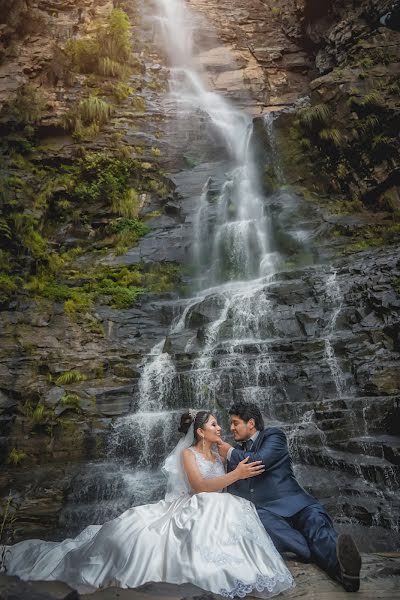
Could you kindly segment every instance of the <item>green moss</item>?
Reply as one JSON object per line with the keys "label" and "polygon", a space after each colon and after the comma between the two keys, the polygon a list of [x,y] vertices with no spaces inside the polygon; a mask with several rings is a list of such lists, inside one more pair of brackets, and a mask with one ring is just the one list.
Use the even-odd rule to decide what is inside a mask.
{"label": "green moss", "polygon": [[127,231],[135,233],[139,238],[145,235],[151,230],[146,224],[141,221],[137,219],[121,218],[111,223],[111,230],[116,233],[122,233]]}
{"label": "green moss", "polygon": [[347,244],[344,250],[344,254],[348,254],[384,246],[390,244],[398,244],[400,240],[400,223],[395,223],[389,226],[385,224],[373,226],[367,226],[357,232],[357,239]]}
{"label": "green moss", "polygon": [[139,112],[145,112],[146,110],[146,102],[144,98],[142,96],[136,95],[136,96],[132,98],[132,105],[135,110]]}
{"label": "green moss", "polygon": [[117,256],[125,254],[128,250],[136,244],[139,238],[147,234],[151,230],[148,226],[140,220],[136,219],[123,218],[113,222],[111,226],[111,230],[114,234],[114,243],[116,247],[115,253]]}
{"label": "green moss", "polygon": [[114,308],[123,309],[129,308],[133,305],[140,294],[144,292],[143,288],[132,286],[126,287],[122,285],[110,278],[105,278],[97,283],[97,293],[106,296],[110,296],[111,300],[111,304]]}
{"label": "green moss", "polygon": [[163,214],[161,210],[155,210],[145,214],[143,218],[146,221],[156,218],[160,217]]}
{"label": "green moss", "polygon": [[6,273],[0,273],[0,304],[9,301],[12,296],[19,290],[22,282],[21,278],[17,276],[13,276]]}
{"label": "green moss", "polygon": [[143,276],[145,286],[152,292],[159,293],[171,292],[175,289],[179,280],[181,273],[180,267],[173,263],[161,263],[152,266],[150,270]]}
{"label": "green moss", "polygon": [[383,238],[379,237],[380,238],[371,238],[363,240],[356,241],[347,245],[344,251],[345,254],[350,254],[367,250],[378,247],[383,246],[385,242]]}
{"label": "green moss", "polygon": [[93,304],[93,299],[89,294],[80,292],[76,290],[72,290],[73,297],[68,299],[64,303],[64,312],[72,318],[78,313],[90,310]]}

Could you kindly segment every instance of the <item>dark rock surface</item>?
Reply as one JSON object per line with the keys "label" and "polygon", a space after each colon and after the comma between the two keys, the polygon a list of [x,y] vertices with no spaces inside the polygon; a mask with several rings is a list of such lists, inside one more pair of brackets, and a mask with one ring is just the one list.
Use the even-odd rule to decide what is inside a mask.
{"label": "dark rock surface", "polygon": [[[6,600],[46,600],[50,598],[57,600],[73,600],[77,598],[99,600],[160,600],[167,596],[175,600],[184,600],[183,594],[179,594],[179,590],[172,591],[165,586],[154,584],[139,590],[125,590],[117,588],[111,588],[100,590],[91,595],[76,596],[64,584],[52,582],[36,582],[29,584],[18,583],[12,578],[0,576],[0,598]],[[356,596],[358,600],[398,600],[400,596],[400,575],[399,556],[393,554],[392,556],[374,555],[363,555],[363,566],[361,576],[361,587]],[[294,561],[288,561],[288,567],[294,576],[296,585],[291,591],[282,594],[278,597],[293,600],[306,598],[310,600],[344,600],[349,598],[348,594],[338,584],[331,580],[319,569],[315,566],[310,564],[301,564]],[[218,597],[207,593],[197,594],[193,598],[200,600],[212,600]],[[26,595],[28,589],[31,595]]]}
{"label": "dark rock surface", "polygon": [[[353,526],[367,551],[399,546],[399,360],[400,344],[399,255],[392,238],[379,247],[347,248],[354,237],[379,222],[384,229],[396,224],[398,158],[377,160],[368,152],[355,153],[363,165],[345,164],[349,174],[329,178],[329,196],[319,196],[312,184],[323,175],[312,159],[306,169],[287,154],[285,178],[302,189],[304,196],[282,191],[269,196],[267,204],[279,237],[275,246],[287,260],[259,294],[270,302],[270,310],[259,327],[267,341],[262,345],[247,340],[232,353],[223,342],[213,357],[216,380],[222,372],[216,406],[221,411],[234,399],[253,398],[260,403],[268,420],[287,430],[299,477],[306,487],[325,503],[340,527]],[[188,307],[179,290],[141,295],[133,307],[123,309],[100,303],[94,306],[92,315],[79,314],[74,321],[68,317],[61,302],[36,301],[24,292],[0,312],[0,452],[4,469],[0,477],[0,496],[12,493],[17,506],[14,537],[62,538],[66,530],[76,532],[88,523],[105,521],[131,505],[162,497],[163,482],[155,471],[176,439],[172,412],[165,437],[157,424],[145,423],[145,433],[156,440],[150,447],[119,425],[128,413],[134,420],[139,404],[139,381],[151,348],[160,342],[178,370],[162,408],[170,411],[197,403],[191,368],[204,349],[206,326],[218,316],[225,301],[218,293],[198,301],[187,311],[184,329],[169,336],[170,324]],[[395,95],[387,89],[398,71],[398,31],[379,25],[379,17],[389,9],[389,2],[336,3],[328,8],[312,2],[226,2],[191,0],[192,7],[208,16],[216,28],[198,61],[209,66],[212,86],[257,114],[288,106],[312,90],[314,103],[327,103],[336,114],[333,126],[339,127],[352,152],[349,132],[360,118],[348,105],[349,94],[361,100],[380,82],[387,117],[383,125],[395,131],[398,112]],[[190,262],[194,216],[203,186],[208,178],[209,202],[220,188],[226,164],[217,144],[200,120],[181,133],[174,130],[174,115],[166,114],[162,101],[163,89],[145,88],[155,72],[165,84],[168,71],[155,51],[150,28],[143,33],[147,76],[142,84],[146,112],[122,103],[100,137],[82,144],[90,150],[114,148],[113,132],[124,147],[139,147],[141,159],[151,161],[152,173],[164,168],[169,172],[168,189],[145,197],[142,214],[156,212],[147,222],[151,231],[121,255],[106,251],[97,262],[108,267]],[[8,46],[13,40],[16,56],[5,50],[0,68],[0,101],[10,99],[10,93],[25,82],[44,79],[47,104],[40,131],[44,141],[54,145],[36,156],[37,165],[74,161],[77,143],[59,130],[61,116],[84,90],[79,76],[73,85],[50,86],[47,76],[53,63],[52,43],[65,41],[72,32],[89,33],[91,20],[110,10],[111,2],[87,0],[80,15],[74,2],[44,2],[37,8],[46,22],[46,38],[34,31],[17,31],[14,26],[2,29]],[[351,198],[361,195],[370,209],[378,205],[385,213],[332,214],[329,202],[340,187],[330,184],[336,179],[345,179]],[[96,205],[85,216],[88,222],[70,230],[61,226],[57,233],[68,248],[83,240],[95,240],[102,218]],[[358,40],[381,49],[376,64],[369,67],[346,63]],[[85,381],[57,385],[58,376],[73,369],[85,374]],[[74,265],[83,271],[97,261],[95,244]],[[28,409],[40,402],[47,408],[41,423],[33,423]],[[235,322],[228,314],[221,337],[228,341]],[[126,483],[135,469],[149,469],[143,480]],[[17,465],[7,462],[14,448],[25,455]],[[66,407],[61,399],[67,394],[79,396],[75,404]],[[187,294],[193,283],[192,273],[182,275]],[[365,525],[373,532],[375,548],[365,536]],[[154,144],[162,150],[156,161],[150,150]],[[283,113],[285,135],[293,122]],[[301,229],[304,243],[297,244],[294,233]],[[336,289],[328,291],[327,282],[333,275]],[[204,387],[202,397],[216,402]],[[269,193],[277,189],[276,182],[270,181]],[[315,194],[309,201],[307,184]],[[144,446],[150,457],[143,462]],[[129,82],[138,85],[136,75]]]}

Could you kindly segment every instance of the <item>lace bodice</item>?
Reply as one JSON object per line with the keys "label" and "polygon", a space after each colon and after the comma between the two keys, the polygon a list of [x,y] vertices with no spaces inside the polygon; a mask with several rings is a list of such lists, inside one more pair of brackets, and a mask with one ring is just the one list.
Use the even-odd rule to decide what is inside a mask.
{"label": "lace bodice", "polygon": [[198,468],[201,474],[204,479],[211,479],[217,477],[223,476],[225,474],[225,470],[223,462],[218,453],[213,453],[215,457],[215,463],[208,460],[200,453],[192,447],[188,448],[191,450],[195,457]]}

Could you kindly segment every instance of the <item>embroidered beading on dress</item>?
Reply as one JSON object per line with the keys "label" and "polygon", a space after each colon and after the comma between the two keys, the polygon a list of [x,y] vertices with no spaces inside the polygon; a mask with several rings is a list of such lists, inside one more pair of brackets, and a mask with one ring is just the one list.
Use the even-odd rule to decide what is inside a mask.
{"label": "embroidered beading on dress", "polygon": [[217,550],[213,548],[205,547],[199,545],[195,545],[195,550],[199,552],[201,558],[207,562],[212,563],[219,566],[229,565],[240,564],[244,562],[244,560],[231,555],[220,550]]}
{"label": "embroidered beading on dress", "polygon": [[266,590],[270,593],[279,593],[279,584],[285,584],[285,590],[289,585],[294,585],[293,579],[290,575],[289,578],[282,574],[278,574],[270,577],[259,575],[258,574],[255,582],[248,584],[238,579],[236,581],[234,587],[229,590],[220,588],[219,593],[222,597],[231,598],[238,597],[243,598],[255,590],[260,593],[264,592]]}
{"label": "embroidered beading on dress", "polygon": [[[241,502],[243,513],[237,515],[241,519],[230,524],[230,531],[228,536],[224,538],[222,543],[228,545],[236,544],[243,538],[249,538],[255,543],[261,546],[265,545],[267,536],[253,505],[248,501],[242,498]],[[273,551],[279,556],[278,552],[273,545]]]}
{"label": "embroidered beading on dress", "polygon": [[223,476],[225,473],[224,465],[218,453],[213,453],[215,457],[214,463],[206,459],[202,454],[197,451],[192,447],[188,449],[190,449],[195,456],[196,462],[200,472],[204,479],[211,479],[217,477]]}

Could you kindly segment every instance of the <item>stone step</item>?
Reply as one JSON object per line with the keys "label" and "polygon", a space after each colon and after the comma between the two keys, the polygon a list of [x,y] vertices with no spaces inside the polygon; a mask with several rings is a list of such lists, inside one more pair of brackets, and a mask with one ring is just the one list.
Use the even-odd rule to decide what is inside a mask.
{"label": "stone step", "polygon": [[348,422],[344,416],[336,418],[329,418],[317,420],[318,426],[321,430],[326,431],[335,430],[335,434],[338,431],[336,430],[346,428],[348,424]]}
{"label": "stone step", "polygon": [[382,486],[390,491],[398,489],[400,482],[400,467],[391,463],[385,459],[376,457],[356,455],[352,453],[334,449],[327,447],[305,447],[299,444],[296,449],[297,453],[297,458],[300,463],[315,465],[334,470],[344,471],[362,479]]}
{"label": "stone step", "polygon": [[375,436],[365,436],[352,438],[342,442],[339,445],[340,449],[353,453],[367,455],[385,459],[395,465],[400,465],[400,436],[382,435],[377,435]]}

